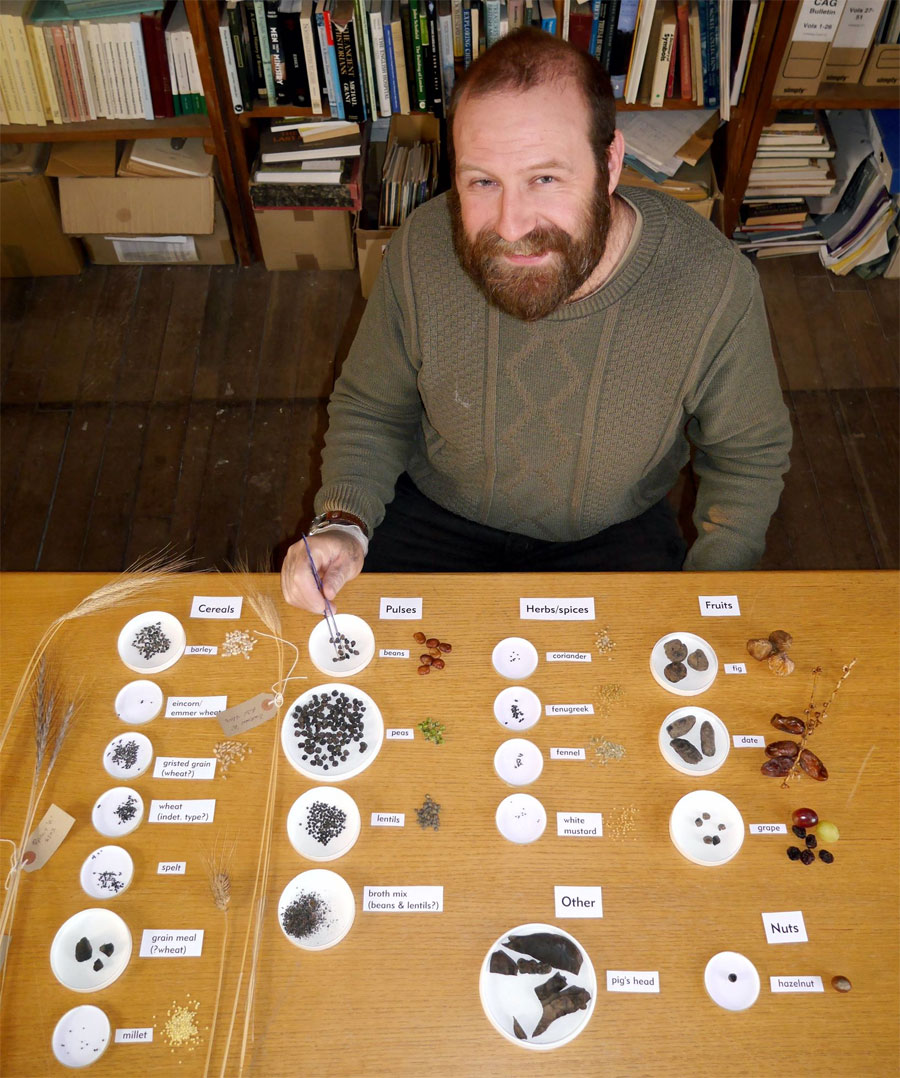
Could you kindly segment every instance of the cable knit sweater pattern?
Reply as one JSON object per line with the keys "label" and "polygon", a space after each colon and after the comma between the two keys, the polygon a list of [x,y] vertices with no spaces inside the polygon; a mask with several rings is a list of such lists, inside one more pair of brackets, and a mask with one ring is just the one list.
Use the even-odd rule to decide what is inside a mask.
{"label": "cable knit sweater pattern", "polygon": [[454,253],[445,198],[439,196],[416,211],[389,244],[380,275],[331,400],[317,512],[343,507],[377,529],[399,473],[406,469],[424,494],[453,512],[493,527],[553,541],[577,540],[645,511],[672,488],[693,444],[700,483],[695,515],[698,538],[688,554],[686,569],[739,569],[752,567],[762,553],[768,520],[777,506],[790,447],[790,424],[778,383],[756,270],[717,230],[673,198],[634,188],[621,189],[640,217],[641,235],[613,277],[593,295],[565,305],[538,322],[524,323],[490,306],[459,265]]}

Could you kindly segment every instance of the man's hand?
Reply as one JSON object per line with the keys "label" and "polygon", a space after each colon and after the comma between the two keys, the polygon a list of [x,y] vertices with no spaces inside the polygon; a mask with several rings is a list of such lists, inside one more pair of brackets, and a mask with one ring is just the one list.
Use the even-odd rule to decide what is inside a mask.
{"label": "man's hand", "polygon": [[[307,542],[321,580],[326,598],[331,602],[343,585],[356,577],[362,569],[364,556],[361,544],[352,534],[348,534],[344,529],[336,527],[308,538]],[[289,604],[319,614],[323,613],[323,603],[310,566],[305,544],[302,540],[289,548],[281,570],[281,580],[284,597]]]}

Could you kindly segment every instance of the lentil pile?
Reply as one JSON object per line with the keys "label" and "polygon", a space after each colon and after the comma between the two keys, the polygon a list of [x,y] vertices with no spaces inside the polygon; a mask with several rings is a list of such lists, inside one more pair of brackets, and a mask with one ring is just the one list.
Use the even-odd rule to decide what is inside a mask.
{"label": "lentil pile", "polygon": [[441,806],[434,801],[428,793],[421,807],[416,809],[417,821],[422,829],[427,829],[430,827],[435,830],[438,830],[440,825],[440,814]]}
{"label": "lentil pile", "polygon": [[131,644],[145,660],[149,660],[156,656],[165,652],[170,648],[171,642],[161,629],[161,622],[157,622],[143,627],[137,632]]}
{"label": "lentil pile", "polygon": [[324,846],[343,832],[347,819],[346,813],[336,806],[323,801],[315,801],[308,808],[305,827],[306,831],[315,841]]}
{"label": "lentil pile", "polygon": [[348,760],[351,746],[356,743],[361,754],[369,747],[363,739],[365,706],[359,698],[349,696],[344,692],[335,689],[328,693],[316,693],[302,706],[298,704],[291,713],[294,721],[294,733],[304,762],[327,771]]}
{"label": "lentil pile", "polygon": [[312,892],[303,892],[283,910],[282,923],[285,933],[300,940],[309,937],[327,923],[330,908],[319,895]]}

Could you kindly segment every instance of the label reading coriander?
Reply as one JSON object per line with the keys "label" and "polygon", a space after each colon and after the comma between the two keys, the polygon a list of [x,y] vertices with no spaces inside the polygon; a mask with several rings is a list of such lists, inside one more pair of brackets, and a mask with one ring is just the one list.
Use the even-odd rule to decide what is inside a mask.
{"label": "label reading coriander", "polygon": [[592,656],[590,652],[562,651],[552,651],[546,653],[546,662],[565,662],[588,663],[592,662]]}

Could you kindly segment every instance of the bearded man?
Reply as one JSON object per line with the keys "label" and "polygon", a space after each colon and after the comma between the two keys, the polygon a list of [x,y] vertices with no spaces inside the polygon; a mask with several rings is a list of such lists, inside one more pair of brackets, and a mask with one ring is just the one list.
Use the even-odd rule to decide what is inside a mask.
{"label": "bearded man", "polygon": [[[334,392],[309,547],[328,599],[364,567],[378,571],[596,571],[750,568],[758,560],[788,465],[790,426],[779,388],[760,289],[754,268],[713,226],[667,195],[619,186],[624,150],[608,76],[596,59],[535,28],[503,37],[458,80],[447,116],[452,189],[418,209],[390,241],[376,286]],[[666,499],[693,444],[699,484],[695,515],[698,537],[688,553]],[[291,547],[281,572],[288,602],[318,612],[322,606],[303,543]]]}

